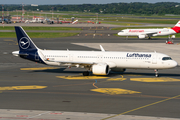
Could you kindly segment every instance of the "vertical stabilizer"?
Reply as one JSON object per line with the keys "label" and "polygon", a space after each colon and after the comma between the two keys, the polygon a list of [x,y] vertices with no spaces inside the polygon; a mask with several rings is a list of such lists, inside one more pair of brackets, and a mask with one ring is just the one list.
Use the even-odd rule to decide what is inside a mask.
{"label": "vertical stabilizer", "polygon": [[175,27],[180,27],[180,19],[177,24],[176,23]]}
{"label": "vertical stabilizer", "polygon": [[180,33],[180,19],[177,24],[172,28],[176,33]]}
{"label": "vertical stabilizer", "polygon": [[18,26],[15,26],[15,30],[17,37],[18,44],[19,46],[19,50],[22,51],[35,50],[39,49],[38,48],[33,42],[27,34],[22,27]]}

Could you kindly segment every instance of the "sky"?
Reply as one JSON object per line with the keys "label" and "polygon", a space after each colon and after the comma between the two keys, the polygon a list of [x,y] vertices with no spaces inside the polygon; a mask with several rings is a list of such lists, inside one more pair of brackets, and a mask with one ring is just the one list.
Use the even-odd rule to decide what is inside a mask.
{"label": "sky", "polygon": [[113,3],[117,3],[124,2],[122,3],[138,2],[146,2],[150,3],[165,2],[176,2],[180,3],[180,0],[1,0],[0,4],[23,4],[21,3],[26,4],[36,4],[40,5],[49,4],[102,4]]}

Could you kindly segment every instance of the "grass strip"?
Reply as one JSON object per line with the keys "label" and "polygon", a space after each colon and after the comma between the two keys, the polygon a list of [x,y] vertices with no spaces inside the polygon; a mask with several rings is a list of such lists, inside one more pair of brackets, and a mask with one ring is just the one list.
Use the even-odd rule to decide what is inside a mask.
{"label": "grass strip", "polygon": [[[28,33],[29,37],[34,38],[54,38],[67,37],[74,36],[78,34],[79,33],[42,33],[44,32],[36,33],[28,32],[27,35]],[[16,33],[14,32],[0,32],[0,38],[16,38]]]}
{"label": "grass strip", "polygon": [[119,25],[123,25],[127,26],[134,25],[141,25],[143,24],[138,24],[130,23],[126,23],[114,22],[103,22],[101,23],[106,24]]}
{"label": "grass strip", "polygon": [[179,20],[169,19],[143,19],[129,18],[125,18],[121,19],[104,19],[104,21],[111,21],[112,22],[118,20],[120,22],[133,22],[142,23],[146,23],[161,24],[174,24],[175,25],[178,21]]}
{"label": "grass strip", "polygon": [[[65,27],[32,27],[24,26],[23,29],[26,30],[58,30],[56,31],[60,30],[58,31],[65,30],[83,30],[81,28],[77,28]],[[4,29],[3,26],[0,26],[0,30],[14,30],[14,27],[12,26],[4,26]]]}
{"label": "grass strip", "polygon": [[113,28],[110,30],[117,30],[130,29],[153,29],[162,28],[160,29],[165,28],[170,28],[168,27],[142,27],[144,26],[140,27],[134,27],[128,26],[130,27],[123,27]]}

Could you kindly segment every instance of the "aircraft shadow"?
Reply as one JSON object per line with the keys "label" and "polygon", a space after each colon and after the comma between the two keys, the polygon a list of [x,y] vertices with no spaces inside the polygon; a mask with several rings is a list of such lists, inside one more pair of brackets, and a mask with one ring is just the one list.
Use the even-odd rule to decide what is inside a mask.
{"label": "aircraft shadow", "polygon": [[[155,73],[144,73],[130,72],[124,72],[123,75],[130,75],[128,74],[133,75],[139,75],[146,76],[150,76],[154,77],[155,75]],[[168,74],[166,73],[159,73],[159,77],[171,77],[180,76],[180,74],[179,74],[171,73],[173,74],[169,73]]]}
{"label": "aircraft shadow", "polygon": [[[86,70],[79,70],[81,69],[75,70],[70,70],[68,69],[67,71],[67,68],[57,68],[59,69],[54,69],[38,70],[34,70],[31,72],[40,72],[55,73],[67,73],[76,74],[80,74],[84,72]],[[121,75],[125,75],[140,76],[147,76],[154,77],[155,75],[155,73],[145,73],[139,72],[141,73],[133,72],[109,72],[111,73],[107,76],[110,77],[115,77]],[[180,75],[180,74],[172,73],[173,74],[169,73],[168,74],[166,73],[159,73],[159,77],[179,77]],[[90,72],[90,75],[93,76],[92,72]]]}

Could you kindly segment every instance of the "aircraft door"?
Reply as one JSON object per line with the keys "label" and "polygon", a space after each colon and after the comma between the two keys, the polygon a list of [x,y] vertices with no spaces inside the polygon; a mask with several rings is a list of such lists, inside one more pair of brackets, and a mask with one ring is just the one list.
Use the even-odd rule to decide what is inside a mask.
{"label": "aircraft door", "polygon": [[73,54],[69,54],[69,61],[73,61]]}
{"label": "aircraft door", "polygon": [[152,64],[157,64],[157,54],[154,54],[152,58]]}

